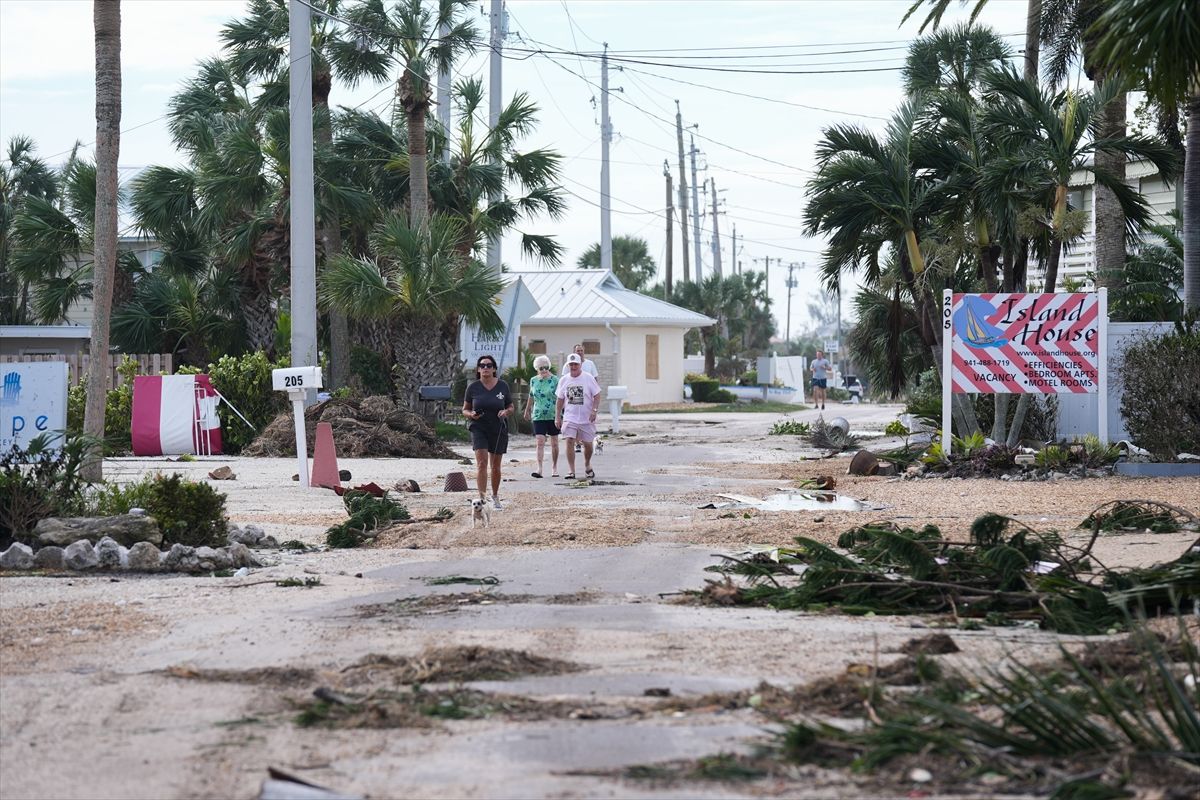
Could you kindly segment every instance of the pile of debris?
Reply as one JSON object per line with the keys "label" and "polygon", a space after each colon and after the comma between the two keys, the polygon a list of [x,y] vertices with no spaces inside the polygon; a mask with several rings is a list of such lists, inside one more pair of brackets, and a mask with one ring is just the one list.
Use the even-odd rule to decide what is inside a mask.
{"label": "pile of debris", "polygon": [[[356,458],[369,457],[458,458],[440,439],[422,416],[396,406],[393,400],[385,396],[372,396],[361,400],[333,399],[311,406],[305,413],[308,447],[311,453],[315,448],[316,422],[328,422],[332,427],[336,451],[339,457]],[[275,418],[267,427],[242,453],[249,456],[280,457],[295,455],[295,439],[293,418],[291,410]]]}

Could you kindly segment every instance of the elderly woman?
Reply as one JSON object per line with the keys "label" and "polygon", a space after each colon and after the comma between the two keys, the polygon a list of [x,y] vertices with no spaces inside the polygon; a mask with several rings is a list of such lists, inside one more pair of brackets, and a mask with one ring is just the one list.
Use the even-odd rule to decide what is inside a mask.
{"label": "elderly woman", "polygon": [[543,478],[544,453],[547,437],[551,441],[552,477],[558,477],[559,431],[555,424],[556,404],[556,394],[559,378],[551,373],[551,362],[547,356],[541,355],[535,358],[533,365],[538,374],[530,380],[530,393],[524,413],[526,420],[531,420],[533,429],[537,442],[537,470],[532,473],[532,478]]}
{"label": "elderly woman", "polygon": [[497,376],[497,362],[489,355],[483,355],[477,361],[476,380],[469,384],[465,393],[462,414],[472,422],[469,426],[477,469],[477,487],[480,499],[486,501],[486,491],[490,470],[493,507],[498,510],[502,508],[497,494],[501,481],[501,469],[502,457],[507,450],[508,438],[507,418],[513,414],[514,406],[508,384]]}

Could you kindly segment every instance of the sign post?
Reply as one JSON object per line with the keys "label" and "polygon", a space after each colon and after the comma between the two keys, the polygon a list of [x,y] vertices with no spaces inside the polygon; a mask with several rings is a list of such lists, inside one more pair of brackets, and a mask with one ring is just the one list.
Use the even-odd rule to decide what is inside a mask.
{"label": "sign post", "polygon": [[955,294],[948,290],[943,293],[943,450],[950,453],[952,394],[973,393],[1052,394],[1098,394],[1098,437],[1106,444],[1108,437],[1107,412],[1107,296],[1105,288],[1095,293],[1015,293]]}
{"label": "sign post", "polygon": [[272,382],[274,390],[287,392],[293,405],[298,473],[301,487],[306,488],[310,486],[309,477],[306,430],[304,415],[306,391],[320,389],[323,385],[320,367],[294,367],[272,370]]}

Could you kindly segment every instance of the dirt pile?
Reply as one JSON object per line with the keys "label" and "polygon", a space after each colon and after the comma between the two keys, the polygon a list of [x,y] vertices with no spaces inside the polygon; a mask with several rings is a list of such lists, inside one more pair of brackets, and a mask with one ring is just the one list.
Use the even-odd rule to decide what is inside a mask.
{"label": "dirt pile", "polygon": [[[361,400],[333,399],[311,406],[305,413],[308,448],[311,453],[315,447],[316,423],[327,422],[331,424],[337,455],[348,458],[381,457],[431,458],[458,458],[440,439],[421,415],[397,407],[389,397],[373,396]],[[247,456],[282,457],[296,455],[292,412],[288,411],[277,416],[267,427],[242,453]]]}

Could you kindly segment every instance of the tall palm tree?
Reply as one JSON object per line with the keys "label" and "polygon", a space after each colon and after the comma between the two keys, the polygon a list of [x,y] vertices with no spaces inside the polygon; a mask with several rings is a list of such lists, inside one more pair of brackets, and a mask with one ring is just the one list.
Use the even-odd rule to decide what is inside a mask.
{"label": "tall palm tree", "polygon": [[28,308],[30,285],[13,271],[10,261],[14,220],[23,211],[27,198],[39,199],[52,206],[58,194],[57,173],[35,154],[34,140],[24,136],[12,136],[9,141],[5,160],[0,162],[0,324],[25,324],[31,321]]}
{"label": "tall palm tree", "polygon": [[1162,142],[1142,136],[1104,137],[1101,133],[1105,109],[1122,90],[1115,82],[1097,86],[1092,93],[1080,95],[1070,91],[1051,93],[1023,79],[1011,68],[995,71],[987,80],[993,102],[987,112],[987,133],[998,142],[1015,147],[1015,152],[995,160],[989,167],[985,182],[995,193],[1026,192],[1048,212],[1041,222],[1051,236],[1045,279],[1045,292],[1056,291],[1068,206],[1067,195],[1073,173],[1090,172],[1098,185],[1106,187],[1118,201],[1123,219],[1133,235],[1150,220],[1150,211],[1143,198],[1118,176],[1104,168],[1096,154],[1103,153],[1149,161],[1167,180],[1173,179],[1178,167],[1176,154]]}
{"label": "tall palm tree", "polygon": [[1188,114],[1186,161],[1184,167],[1183,240],[1184,249],[1183,292],[1185,307],[1189,312],[1200,312],[1200,154],[1200,87],[1200,20],[1190,0],[1111,0],[1097,23],[1098,38],[1094,60],[1106,68],[1119,70],[1138,78],[1151,96],[1164,107],[1173,108],[1186,105]]}
{"label": "tall palm tree", "polygon": [[[335,78],[351,88],[364,79],[383,80],[388,77],[389,60],[381,51],[362,44],[354,32],[321,13],[336,15],[341,4],[338,0],[315,0],[310,60],[305,65],[311,76],[314,126],[314,147],[327,152],[332,150],[332,129],[329,100]],[[289,37],[289,10],[286,0],[251,0],[246,17],[228,22],[220,33],[232,66],[243,79],[261,81],[261,91],[255,102],[260,107],[286,107],[288,101]],[[330,314],[330,384],[333,389],[342,386],[348,377],[349,335],[347,320],[338,311]],[[342,251],[342,222],[328,202],[320,207],[318,239],[325,258]],[[328,165],[328,159],[317,159],[317,166]],[[330,176],[318,175],[319,181]]]}
{"label": "tall palm tree", "polygon": [[[756,272],[742,275],[719,276],[714,274],[699,282],[681,283],[672,297],[672,302],[715,319],[715,324],[700,329],[700,337],[705,359],[705,373],[713,377],[717,376],[717,358],[730,356],[744,348],[739,347],[746,333],[761,331],[761,324],[754,329],[749,328],[748,323],[761,322],[761,315],[755,313],[755,309],[767,307],[767,300],[760,277]],[[753,341],[756,346],[766,346],[762,341]]]}
{"label": "tall palm tree", "polygon": [[[612,251],[613,271],[626,288],[636,291],[640,291],[648,286],[657,276],[658,267],[650,253],[646,241],[640,237],[626,236],[617,236],[612,239]],[[600,267],[601,256],[599,243],[594,243],[577,260],[578,267],[595,269]]]}
{"label": "tall palm tree", "polygon": [[[95,78],[96,113],[96,172],[93,301],[90,352],[84,421],[84,433],[98,441],[104,437],[107,390],[109,327],[114,277],[118,250],[118,164],[120,140],[121,98],[121,0],[96,0],[93,11],[96,73]],[[103,478],[103,458],[94,450],[81,471],[85,480],[98,481]]]}
{"label": "tall palm tree", "polygon": [[395,363],[395,380],[400,399],[415,408],[420,385],[446,383],[459,371],[458,334],[460,321],[472,324],[485,333],[498,333],[504,328],[493,300],[503,284],[481,261],[463,255],[462,242],[466,232],[461,220],[438,213],[414,227],[398,213],[391,214],[370,234],[372,257],[357,258],[342,254],[333,258],[319,280],[319,300],[323,307],[337,307],[352,318],[386,319],[392,326],[397,346],[382,354],[387,363]]}
{"label": "tall palm tree", "polygon": [[407,123],[410,220],[415,227],[429,218],[430,212],[426,123],[432,100],[431,75],[448,70],[460,55],[474,53],[479,41],[479,34],[468,14],[474,3],[469,0],[436,0],[436,10],[430,10],[422,0],[396,0],[390,13],[382,0],[363,0],[347,11],[348,18],[387,54],[401,71],[397,86],[397,98]]}

